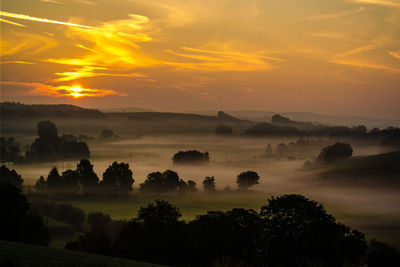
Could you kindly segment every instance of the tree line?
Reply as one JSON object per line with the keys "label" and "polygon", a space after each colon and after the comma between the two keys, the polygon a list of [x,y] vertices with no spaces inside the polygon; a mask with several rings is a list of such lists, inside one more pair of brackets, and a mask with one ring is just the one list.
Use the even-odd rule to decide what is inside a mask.
{"label": "tree line", "polygon": [[139,209],[137,216],[128,221],[113,220],[109,215],[97,212],[86,215],[70,205],[58,204],[34,204],[34,209],[19,188],[5,181],[0,181],[0,239],[33,244],[47,245],[50,241],[49,229],[41,216],[43,214],[66,222],[78,229],[85,220],[90,228],[75,241],[68,242],[65,247],[69,249],[176,266],[315,266],[366,266],[370,267],[387,266],[400,266],[400,253],[398,249],[383,243],[373,240],[368,243],[363,233],[342,224],[326,211],[322,205],[301,195],[293,194],[269,198],[259,211],[237,208],[226,211],[210,211],[191,220],[184,221],[180,210],[165,200],[159,200]]}

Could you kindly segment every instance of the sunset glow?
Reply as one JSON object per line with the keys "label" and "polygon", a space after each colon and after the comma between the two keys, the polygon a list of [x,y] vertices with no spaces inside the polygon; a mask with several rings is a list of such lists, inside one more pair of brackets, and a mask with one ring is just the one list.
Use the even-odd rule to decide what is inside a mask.
{"label": "sunset glow", "polygon": [[[92,107],[134,106],[158,110],[207,110],[217,106],[221,109],[247,109],[321,112],[331,114],[363,114],[394,117],[400,116],[400,108],[396,100],[400,99],[400,51],[400,1],[340,0],[308,0],[304,2],[255,0],[232,4],[228,1],[140,1],[136,0],[98,1],[26,1],[4,0],[0,14],[1,31],[2,98],[12,101],[22,94],[29,103],[29,95],[35,96],[39,91],[44,102],[81,100],[89,96],[105,96],[85,102]],[[85,88],[103,88],[98,91],[68,91],[71,82],[85,84]],[[24,81],[29,84],[38,84],[37,88],[15,85]],[[158,100],[154,95],[161,96],[164,101]]]}

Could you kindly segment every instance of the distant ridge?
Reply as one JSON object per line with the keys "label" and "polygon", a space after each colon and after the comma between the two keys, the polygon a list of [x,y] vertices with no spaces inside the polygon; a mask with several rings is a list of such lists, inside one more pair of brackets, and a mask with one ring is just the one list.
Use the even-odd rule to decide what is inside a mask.
{"label": "distant ridge", "polygon": [[2,119],[15,118],[100,118],[106,116],[98,110],[94,109],[89,109],[76,106],[68,104],[52,104],[48,105],[40,104],[33,104],[31,105],[13,102],[0,102],[0,113]]}

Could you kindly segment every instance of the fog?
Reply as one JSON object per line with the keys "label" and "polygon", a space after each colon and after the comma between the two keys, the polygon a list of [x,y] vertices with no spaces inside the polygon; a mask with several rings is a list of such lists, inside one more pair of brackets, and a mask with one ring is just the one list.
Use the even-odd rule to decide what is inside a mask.
{"label": "fog", "polygon": [[[399,244],[400,228],[400,197],[397,191],[386,187],[369,187],[365,185],[356,185],[338,184],[321,180],[315,171],[304,170],[302,166],[307,159],[315,159],[322,147],[334,141],[327,139],[320,139],[320,145],[302,154],[300,150],[296,159],[289,160],[285,158],[265,158],[265,148],[269,143],[274,150],[276,145],[283,142],[287,143],[296,141],[295,139],[281,138],[257,138],[175,135],[166,136],[119,139],[109,142],[96,142],[90,143],[91,155],[91,161],[100,179],[106,168],[114,161],[130,163],[135,181],[133,186],[136,191],[150,172],[172,169],[178,173],[180,178],[194,180],[197,184],[198,189],[202,192],[202,181],[207,176],[214,176],[216,180],[216,186],[218,190],[224,190],[228,187],[232,190],[237,190],[236,177],[241,171],[254,170],[261,176],[260,183],[252,188],[252,193],[257,201],[253,204],[243,199],[244,207],[259,209],[261,201],[271,196],[292,193],[302,194],[311,199],[318,201],[341,222],[367,233],[368,237],[375,237],[394,244]],[[46,177],[51,167],[55,166],[61,170],[72,169],[76,167],[77,161],[28,164],[16,164],[12,166],[24,179],[24,185],[34,185],[35,181],[42,175]],[[209,151],[211,163],[203,165],[174,165],[171,158],[177,151],[193,149],[203,152]],[[370,147],[353,145],[354,155],[366,155],[382,152],[376,147]],[[217,201],[229,202],[229,198],[238,198],[232,194],[220,193],[220,197],[212,197]],[[240,204],[240,197],[232,202]],[[130,212],[126,217],[132,217]]]}

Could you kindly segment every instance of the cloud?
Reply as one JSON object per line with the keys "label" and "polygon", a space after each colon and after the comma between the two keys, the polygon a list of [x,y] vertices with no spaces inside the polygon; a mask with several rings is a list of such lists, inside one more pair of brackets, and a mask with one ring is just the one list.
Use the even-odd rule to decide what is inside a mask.
{"label": "cloud", "polygon": [[396,73],[400,73],[400,69],[399,68],[395,68],[388,66],[380,64],[373,63],[359,60],[351,60],[339,59],[335,59],[330,62],[337,64],[353,66],[357,67],[368,68],[372,69],[383,70],[392,72]]}
{"label": "cloud", "polygon": [[2,22],[10,24],[16,26],[22,27],[26,27],[26,25],[25,25],[11,21],[1,18],[0,17],[0,22]]}
{"label": "cloud", "polygon": [[92,97],[102,97],[112,95],[124,95],[113,90],[105,89],[100,89],[82,88],[78,85],[73,85],[69,86],[65,85],[61,86],[55,86],[47,84],[40,83],[20,82],[5,81],[1,81],[1,84],[5,85],[20,86],[24,87],[31,88],[30,94],[47,96],[56,97],[67,97],[71,98]]}
{"label": "cloud", "polygon": [[363,7],[361,7],[357,9],[347,10],[339,12],[324,14],[306,17],[304,18],[301,19],[303,20],[316,20],[331,19],[342,18],[340,17],[351,16],[362,12],[366,9]]}
{"label": "cloud", "polygon": [[359,3],[366,4],[378,5],[392,7],[400,7],[400,1],[392,0],[393,1],[383,0],[347,0],[347,1]]}
{"label": "cloud", "polygon": [[388,51],[389,55],[390,55],[395,58],[400,60],[400,50],[396,52],[394,51]]}
{"label": "cloud", "polygon": [[86,28],[94,29],[96,27],[86,26],[88,25],[83,25],[72,23],[54,20],[43,18],[33,17],[28,15],[12,13],[1,11],[0,12],[0,16],[7,17],[24,20],[40,22],[44,23],[57,24],[62,25],[75,27]]}
{"label": "cloud", "polygon": [[284,60],[274,57],[268,57],[266,51],[242,51],[234,47],[234,45],[230,42],[225,43],[220,43],[208,44],[206,48],[181,47],[182,52],[178,52],[168,49],[164,51],[180,58],[185,59],[185,61],[163,61],[164,64],[178,67],[186,69],[192,69],[208,71],[256,71],[269,70],[273,68],[271,62],[280,61]]}
{"label": "cloud", "polygon": [[0,64],[34,64],[33,62],[21,61],[16,60],[14,61],[4,61],[0,62]]}

